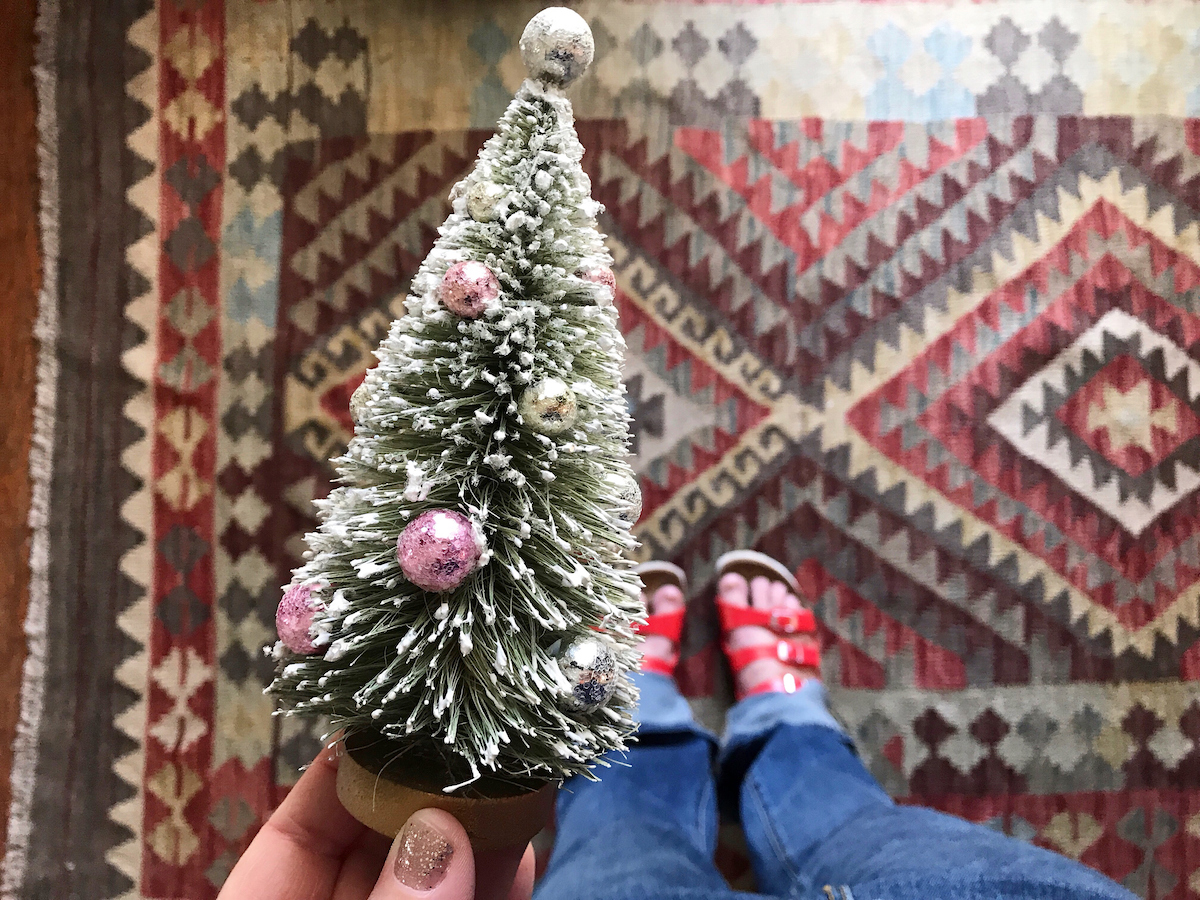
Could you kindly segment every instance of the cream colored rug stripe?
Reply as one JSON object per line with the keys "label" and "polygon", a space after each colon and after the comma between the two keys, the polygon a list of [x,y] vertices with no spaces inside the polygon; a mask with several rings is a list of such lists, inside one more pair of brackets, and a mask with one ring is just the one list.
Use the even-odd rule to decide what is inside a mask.
{"label": "cream colored rug stripe", "polygon": [[146,291],[131,299],[123,314],[146,337],[122,354],[122,366],[141,389],[127,400],[122,412],[143,436],[124,450],[121,461],[140,487],[127,498],[120,510],[121,518],[141,539],[120,558],[121,573],[139,588],[136,598],[117,618],[117,625],[137,649],[117,666],[114,678],[137,699],[115,719],[115,724],[130,741],[133,749],[113,762],[113,771],[131,790],[130,796],[109,809],[109,818],[129,831],[129,839],[107,851],[106,860],[134,884],[124,898],[140,898],[144,793],[144,746],[147,717],[148,650],[145,645],[151,630],[151,592],[153,577],[152,443],[154,431],[153,380],[157,349],[160,166],[158,153],[160,122],[158,107],[159,57],[159,18],[154,6],[130,27],[126,41],[144,52],[151,63],[127,82],[126,94],[150,112],[145,122],[125,139],[129,149],[147,164],[148,175],[128,188],[125,199],[151,223],[144,236],[126,248],[126,263],[145,280]]}

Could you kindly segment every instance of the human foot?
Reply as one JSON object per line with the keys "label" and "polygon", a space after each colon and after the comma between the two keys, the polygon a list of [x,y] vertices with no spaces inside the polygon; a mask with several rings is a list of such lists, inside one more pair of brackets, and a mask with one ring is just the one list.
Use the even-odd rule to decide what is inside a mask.
{"label": "human foot", "polygon": [[683,589],[686,581],[683,571],[668,563],[652,562],[639,567],[638,571],[643,580],[644,587],[642,598],[648,610],[647,623],[639,628],[643,638],[643,670],[671,675],[678,660],[678,648],[686,605]]}
{"label": "human foot", "polygon": [[815,620],[796,595],[798,589],[793,578],[780,564],[761,554],[745,551],[727,555],[718,561],[718,569],[723,572],[718,585],[718,604],[722,625],[724,649],[734,671],[738,698],[771,691],[794,692],[806,679],[819,678],[819,645],[814,636]]}

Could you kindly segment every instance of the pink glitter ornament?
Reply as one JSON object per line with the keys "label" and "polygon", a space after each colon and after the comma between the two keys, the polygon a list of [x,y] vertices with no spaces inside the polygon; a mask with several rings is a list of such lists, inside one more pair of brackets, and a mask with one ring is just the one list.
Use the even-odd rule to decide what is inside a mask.
{"label": "pink glitter ornament", "polygon": [[446,272],[438,289],[438,299],[450,311],[464,318],[475,319],[498,300],[500,288],[497,278],[485,264],[475,261],[465,261],[453,264]]}
{"label": "pink glitter ornament", "polygon": [[316,648],[312,640],[311,629],[315,614],[324,607],[318,600],[311,598],[312,586],[308,584],[293,585],[286,591],[278,606],[276,614],[276,626],[279,637],[288,649],[297,654],[306,655],[314,653]]}
{"label": "pink glitter ornament", "polygon": [[593,267],[582,269],[576,272],[576,276],[608,289],[606,294],[602,292],[599,305],[604,306],[611,305],[615,296],[616,281],[613,271],[607,267]]}
{"label": "pink glitter ornament", "polygon": [[432,510],[420,515],[405,528],[397,541],[397,557],[403,571],[411,582],[428,591],[441,592],[455,589],[477,566],[482,550],[480,535],[470,519],[455,510]]}

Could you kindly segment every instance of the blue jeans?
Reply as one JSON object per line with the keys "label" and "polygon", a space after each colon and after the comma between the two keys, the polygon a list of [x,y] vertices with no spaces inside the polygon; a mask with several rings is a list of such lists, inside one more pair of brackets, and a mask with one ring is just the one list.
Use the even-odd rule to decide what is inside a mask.
{"label": "blue jeans", "polygon": [[[794,695],[766,694],[745,699],[730,711],[722,745],[694,722],[687,705],[667,677],[642,673],[641,736],[624,761],[601,771],[598,783],[573,778],[559,794],[556,847],[534,900],[731,900],[757,896],[827,900],[994,900],[998,898],[1133,898],[1133,894],[1082,864],[955,817],[922,808],[897,806],[863,767],[849,739],[827,710],[823,685],[812,680]],[[719,790],[736,802],[761,896],[732,892],[714,866]]]}

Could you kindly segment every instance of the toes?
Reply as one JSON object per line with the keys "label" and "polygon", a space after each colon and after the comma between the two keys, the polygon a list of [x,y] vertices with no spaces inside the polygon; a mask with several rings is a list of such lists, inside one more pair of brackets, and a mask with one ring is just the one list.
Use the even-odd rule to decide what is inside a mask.
{"label": "toes", "polygon": [[[742,577],[731,572],[721,577],[719,588],[722,597],[728,602],[741,604],[747,600],[755,609],[804,609],[803,605],[790,588],[786,580],[759,575],[748,582]],[[796,677],[819,677],[819,673],[812,667],[798,666],[776,659],[774,655],[748,663],[736,674],[739,691],[745,691],[768,679],[790,674]],[[768,646],[773,648],[782,638],[770,629],[750,624],[732,629],[725,639],[729,650],[735,652],[746,647]],[[809,635],[783,638],[794,641],[799,646],[820,647]]]}
{"label": "toes", "polygon": [[660,635],[647,635],[644,639],[642,647],[643,656],[669,660],[673,657],[674,646],[669,639]]}
{"label": "toes", "polygon": [[719,591],[723,599],[732,604],[743,606],[748,605],[750,588],[745,578],[735,573],[728,573],[721,577],[719,584]]}
{"label": "toes", "polygon": [[650,606],[652,612],[667,612],[678,608],[684,605],[685,599],[682,591],[677,585],[670,584],[659,587],[653,594]]}
{"label": "toes", "polygon": [[770,590],[771,607],[780,607],[785,606],[788,593],[788,588],[786,584],[777,581],[771,583]]}
{"label": "toes", "polygon": [[754,607],[766,609],[772,607],[772,584],[770,580],[763,576],[758,576],[751,580],[750,585],[750,595],[751,603]]}

